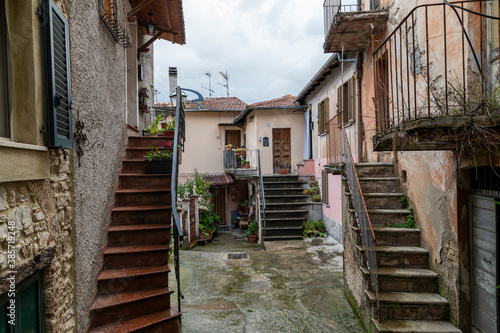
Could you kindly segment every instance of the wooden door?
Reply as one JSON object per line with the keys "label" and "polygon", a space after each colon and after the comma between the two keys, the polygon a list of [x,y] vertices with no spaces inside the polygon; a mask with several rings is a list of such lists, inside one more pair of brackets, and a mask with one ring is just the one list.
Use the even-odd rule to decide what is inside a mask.
{"label": "wooden door", "polygon": [[291,169],[291,139],[290,135],[291,131],[290,128],[273,128],[273,172],[276,174],[278,169]]}
{"label": "wooden door", "polygon": [[225,133],[225,145],[231,144],[235,147],[240,147],[241,145],[241,138],[240,131],[238,130],[226,130]]}
{"label": "wooden door", "polygon": [[211,186],[210,191],[212,195],[212,200],[214,204],[214,208],[216,213],[219,217],[219,225],[226,225],[226,188],[216,187],[212,187]]}
{"label": "wooden door", "polygon": [[493,333],[499,331],[499,325],[498,314],[499,310],[498,303],[498,291],[497,287],[500,283],[497,272],[498,224],[498,206],[491,198],[474,195],[469,195],[470,209],[471,247],[471,291],[472,333]]}

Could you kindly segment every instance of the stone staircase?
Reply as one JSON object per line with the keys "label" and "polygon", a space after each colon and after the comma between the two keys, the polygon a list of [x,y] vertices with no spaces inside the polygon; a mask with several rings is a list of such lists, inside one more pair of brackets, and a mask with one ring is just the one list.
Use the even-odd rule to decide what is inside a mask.
{"label": "stone staircase", "polygon": [[[369,272],[364,259],[360,268],[364,277],[364,289],[371,308],[371,331],[382,333],[406,333],[411,332],[434,333],[457,333],[462,332],[449,322],[449,302],[438,293],[438,275],[429,269],[428,260],[429,252],[420,245],[420,231],[415,229],[386,227],[391,224],[404,224],[406,217],[411,211],[401,208],[400,198],[404,193],[397,193],[397,184],[392,164],[376,163],[361,163],[356,166],[367,209],[373,226],[376,240],[376,254],[377,258],[380,313],[380,320],[376,320],[377,314],[375,296],[371,286]],[[356,233],[357,241],[356,247],[360,257],[365,258],[364,250],[361,240],[360,231],[355,225],[352,231]],[[351,206],[349,210],[352,219],[354,211]]]}
{"label": "stone staircase", "polygon": [[91,322],[89,332],[93,333],[116,332],[180,332],[180,312],[170,306],[170,297],[173,291],[168,285],[171,220],[171,201],[170,188],[171,176],[163,174],[145,174],[145,166],[144,157],[149,145],[161,148],[172,146],[173,138],[164,136],[154,136],[138,137],[130,136],[119,177],[119,184],[115,190],[115,202],[111,209],[112,217],[111,225],[108,226],[108,240],[103,250],[103,266],[98,276],[98,293],[90,309]]}
{"label": "stone staircase", "polygon": [[303,193],[307,183],[299,181],[298,175],[272,175],[263,177],[266,205],[266,234],[263,241],[287,240],[298,239],[303,239],[303,225],[308,213],[307,207],[312,202],[310,196]]}

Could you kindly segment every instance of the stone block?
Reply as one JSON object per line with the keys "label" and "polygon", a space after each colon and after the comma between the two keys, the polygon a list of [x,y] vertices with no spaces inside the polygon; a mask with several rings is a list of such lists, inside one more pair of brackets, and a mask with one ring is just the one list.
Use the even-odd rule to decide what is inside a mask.
{"label": "stone block", "polygon": [[31,214],[31,210],[29,207],[25,206],[21,206],[19,209],[21,213],[21,222],[23,230],[28,228],[32,227],[33,223],[32,217]]}
{"label": "stone block", "polygon": [[24,258],[27,259],[33,257],[33,245],[31,240],[30,239],[26,239],[28,240],[23,241],[21,245],[21,252]]}
{"label": "stone block", "polygon": [[28,236],[34,233],[34,229],[33,225],[23,230],[23,232],[24,232],[26,236]]}
{"label": "stone block", "polygon": [[12,208],[16,206],[16,200],[17,196],[15,191],[12,189],[8,191],[7,198],[8,204],[10,208]]}
{"label": "stone block", "polygon": [[34,212],[33,216],[33,220],[36,222],[42,221],[45,217],[44,213],[40,211],[41,212]]}
{"label": "stone block", "polygon": [[0,187],[0,211],[3,211],[9,208],[9,206],[7,198],[7,192],[5,188],[4,187]]}
{"label": "stone block", "polygon": [[8,233],[8,225],[6,224],[1,224],[0,227],[0,243],[2,243],[7,239]]}
{"label": "stone block", "polygon": [[43,249],[47,247],[49,242],[50,234],[47,232],[41,232],[43,233],[39,233],[38,238],[38,242],[41,249]]}

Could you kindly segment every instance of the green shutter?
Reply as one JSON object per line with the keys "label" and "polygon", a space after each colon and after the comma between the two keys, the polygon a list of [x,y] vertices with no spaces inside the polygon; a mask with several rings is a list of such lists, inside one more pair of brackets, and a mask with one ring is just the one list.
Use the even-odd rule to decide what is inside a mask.
{"label": "green shutter", "polygon": [[48,126],[48,143],[49,147],[54,148],[61,146],[69,149],[73,149],[73,134],[72,123],[70,69],[68,28],[68,22],[52,0],[47,0],[46,20],[46,53],[47,75],[47,104]]}

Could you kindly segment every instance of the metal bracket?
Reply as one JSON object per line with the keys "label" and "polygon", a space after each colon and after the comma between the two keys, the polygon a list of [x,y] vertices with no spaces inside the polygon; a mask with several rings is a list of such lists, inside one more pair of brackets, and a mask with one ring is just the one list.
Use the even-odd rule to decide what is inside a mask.
{"label": "metal bracket", "polygon": [[[104,148],[104,144],[99,141],[95,141],[91,146],[87,139],[87,135],[83,132],[85,127],[84,122],[80,120],[79,111],[77,113],[76,130],[74,134],[74,138],[76,143],[76,150],[78,158],[78,167],[82,166],[81,165],[81,158],[84,154],[84,153],[89,151],[96,147],[99,148]],[[84,147],[90,146],[90,147],[86,149]],[[70,104],[70,108],[72,111],[72,107]]]}

